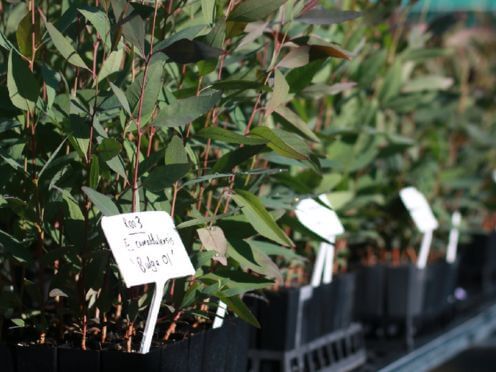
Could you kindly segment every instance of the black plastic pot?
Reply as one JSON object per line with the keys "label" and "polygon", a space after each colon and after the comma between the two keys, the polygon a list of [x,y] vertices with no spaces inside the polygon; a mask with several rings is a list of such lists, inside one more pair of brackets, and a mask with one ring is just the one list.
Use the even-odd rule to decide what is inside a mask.
{"label": "black plastic pot", "polygon": [[101,352],[101,372],[122,372],[149,371],[151,372],[159,370],[161,359],[161,349],[152,349],[149,353],[145,354],[133,353],[128,353],[120,351],[114,351],[110,350]]}
{"label": "black plastic pot", "polygon": [[201,332],[194,335],[189,339],[188,350],[188,371],[193,372],[202,372],[203,357],[204,353],[204,348],[205,332]]}
{"label": "black plastic pot", "polygon": [[344,273],[336,277],[331,284],[334,284],[334,291],[331,306],[328,310],[332,316],[331,332],[332,331],[349,327],[352,321],[352,317],[354,305],[355,282],[356,278],[355,273]]}
{"label": "black plastic pot", "polygon": [[57,372],[57,348],[46,346],[40,346],[39,345],[26,347],[20,346],[15,347],[15,360],[16,366],[15,370],[18,372]]}
{"label": "black plastic pot", "polygon": [[59,372],[69,371],[70,372],[84,372],[89,371],[96,372],[100,372],[100,351],[92,350],[83,351],[83,350],[66,347],[59,347],[57,351],[58,362],[57,367]]}
{"label": "black plastic pot", "polygon": [[300,292],[300,288],[284,288],[277,292],[271,292],[267,294],[267,301],[257,301],[257,317],[260,323],[261,327],[256,333],[253,347],[258,349],[271,350],[290,350],[295,348],[295,337],[297,326],[297,320]]}
{"label": "black plastic pot", "polygon": [[223,350],[226,363],[225,372],[235,371],[245,371],[247,367],[247,355],[249,347],[249,340],[250,326],[245,322],[239,319],[233,319],[225,322],[224,326],[227,332],[228,337],[227,348]]}
{"label": "black plastic pot", "polygon": [[459,250],[460,263],[459,268],[459,285],[468,291],[470,296],[476,296],[480,295],[491,296],[496,290],[496,231],[489,234],[472,234],[470,243],[460,245]]}
{"label": "black plastic pot", "polygon": [[13,357],[12,350],[9,346],[1,344],[0,345],[0,363],[2,371],[9,372],[14,372],[14,362]]}
{"label": "black plastic pot", "polygon": [[424,293],[424,286],[426,270],[421,270],[412,264],[408,264],[395,267],[387,267],[386,272],[386,313],[389,318],[401,320],[407,317],[416,317],[421,313],[422,309]]}
{"label": "black plastic pot", "polygon": [[356,273],[355,298],[355,310],[354,312],[356,320],[367,321],[365,322],[381,320],[385,317],[385,296],[386,270],[384,265],[379,264],[374,266],[361,267]]}
{"label": "black plastic pot", "polygon": [[165,347],[161,349],[161,353],[160,372],[188,372],[189,340],[183,340],[173,343],[169,344]]}

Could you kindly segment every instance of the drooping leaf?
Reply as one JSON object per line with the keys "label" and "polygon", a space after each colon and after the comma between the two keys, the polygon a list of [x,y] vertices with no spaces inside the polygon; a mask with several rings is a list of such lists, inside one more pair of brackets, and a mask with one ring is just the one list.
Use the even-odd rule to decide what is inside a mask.
{"label": "drooping leaf", "polygon": [[262,138],[268,140],[267,146],[279,154],[286,157],[299,160],[308,160],[308,148],[302,139],[298,136],[292,133],[284,131],[280,129],[271,129],[267,127],[257,127],[251,130],[250,135],[258,138]]}
{"label": "drooping leaf", "polygon": [[126,91],[126,95],[131,111],[136,118],[140,115],[140,99],[142,99],[141,112],[141,124],[144,125],[150,120],[151,116],[154,111],[161,88],[162,90],[164,76],[165,56],[161,53],[155,53],[150,61],[146,76],[146,81],[144,81],[144,73],[140,74],[138,78],[130,85]]}
{"label": "drooping leaf", "polygon": [[123,58],[124,58],[124,49],[119,49],[119,50],[111,52],[108,56],[103,63],[101,68],[98,73],[97,81],[100,82],[109,76],[119,71],[120,71]]}
{"label": "drooping leaf", "polygon": [[97,8],[86,5],[77,10],[91,23],[98,33],[106,48],[109,49],[111,48],[111,39],[110,30],[111,28],[109,19],[106,13]]}
{"label": "drooping leaf", "polygon": [[216,48],[197,40],[181,39],[160,50],[164,53],[174,62],[181,64],[187,64],[210,59],[216,59],[223,53],[222,49]]}
{"label": "drooping leaf", "polygon": [[37,99],[38,99],[40,87],[32,72],[30,71],[26,62],[14,52],[11,50],[9,55],[7,77],[7,85],[10,99],[15,106],[21,110],[30,111],[34,109]]}
{"label": "drooping leaf", "polygon": [[111,0],[112,7],[116,21],[118,19],[118,24],[122,29],[122,34],[128,43],[136,47],[143,57],[145,54],[145,32],[146,22],[139,10],[139,3],[129,3],[124,0]]}
{"label": "drooping leaf", "polygon": [[236,166],[246,161],[255,155],[260,153],[265,150],[266,150],[266,146],[262,145],[256,146],[248,146],[242,147],[227,153],[222,156],[214,165],[211,172],[216,173],[229,172]]}
{"label": "drooping leaf", "polygon": [[165,166],[160,166],[154,169],[145,180],[144,183],[146,187],[153,191],[161,191],[165,188],[170,186],[185,175],[189,171],[190,167],[187,154],[182,141],[178,136],[173,136],[166,149],[165,154]]}
{"label": "drooping leaf", "polygon": [[245,22],[251,22],[263,20],[273,13],[274,13],[288,0],[276,0],[268,2],[263,0],[243,0],[236,6],[234,8],[228,17],[228,21]]}
{"label": "drooping leaf", "polygon": [[309,24],[318,25],[327,25],[338,24],[347,21],[355,19],[361,16],[361,12],[351,11],[346,11],[334,9],[329,10],[320,7],[316,7],[308,11],[296,18],[298,21]]}
{"label": "drooping leaf", "polygon": [[96,148],[96,153],[100,156],[103,161],[108,161],[117,156],[120,152],[122,148],[122,146],[117,140],[108,138],[106,138],[102,140],[102,141]]}
{"label": "drooping leaf", "polygon": [[206,95],[194,96],[183,99],[178,99],[172,104],[162,108],[153,123],[154,126],[166,128],[169,127],[181,127],[198,118],[208,112],[212,107],[218,103],[223,93],[217,91],[213,91]]}
{"label": "drooping leaf", "polygon": [[402,91],[406,93],[412,93],[424,91],[439,90],[445,90],[450,88],[453,84],[453,79],[449,77],[434,75],[426,75],[409,81],[402,86]]}
{"label": "drooping leaf", "polygon": [[280,106],[274,110],[279,115],[294,127],[298,131],[310,140],[316,142],[321,142],[318,138],[314,133],[302,119],[295,113],[290,109],[285,106]]}
{"label": "drooping leaf", "polygon": [[88,69],[87,65],[85,63],[72,45],[70,41],[56,28],[50,22],[46,22],[45,25],[54,45],[61,55],[70,63],[77,67]]}
{"label": "drooping leaf", "polygon": [[259,199],[253,194],[244,190],[236,190],[235,194],[232,197],[238,206],[241,207],[243,213],[255,230],[263,236],[280,244],[287,246],[292,246],[293,242],[276,223],[272,217],[267,211]]}
{"label": "drooping leaf", "polygon": [[213,226],[205,228],[197,229],[198,234],[201,242],[206,250],[212,251],[216,252],[212,259],[220,263],[225,266],[227,265],[227,260],[226,256],[227,248],[228,244],[225,236],[223,231],[220,227],[216,226]]}
{"label": "drooping leaf", "polygon": [[20,22],[16,32],[16,38],[19,50],[25,57],[32,58],[32,37],[34,32],[35,38],[35,47],[39,45],[41,40],[40,23],[40,17],[35,17],[34,28],[32,22],[32,17],[31,13],[27,13]]}
{"label": "drooping leaf", "polygon": [[203,128],[196,134],[198,137],[216,140],[228,143],[232,143],[248,145],[256,145],[267,144],[268,140],[260,138],[250,137],[242,135],[231,130],[226,129],[218,127],[206,127],[208,128]]}
{"label": "drooping leaf", "polygon": [[111,82],[109,82],[110,88],[111,86],[112,91],[117,98],[122,107],[126,112],[129,115],[131,115],[131,112],[127,98],[124,92],[118,87]]}
{"label": "drooping leaf", "polygon": [[228,309],[232,311],[240,318],[255,327],[260,328],[260,324],[256,318],[252,313],[246,304],[237,296],[227,297],[221,294],[222,293],[217,293],[217,295],[226,305]]}
{"label": "drooping leaf", "polygon": [[107,195],[102,194],[95,190],[83,185],[82,190],[88,197],[97,209],[101,211],[104,216],[110,216],[120,214],[119,210],[110,197],[106,196]]}
{"label": "drooping leaf", "polygon": [[289,90],[289,86],[286,81],[283,74],[279,70],[275,70],[274,85],[273,91],[271,96],[267,104],[266,108],[265,115],[268,116],[278,107],[283,104],[288,100]]}
{"label": "drooping leaf", "polygon": [[310,60],[310,46],[304,45],[305,46],[300,46],[293,49],[279,62],[278,67],[287,68],[295,68],[304,66],[308,64]]}

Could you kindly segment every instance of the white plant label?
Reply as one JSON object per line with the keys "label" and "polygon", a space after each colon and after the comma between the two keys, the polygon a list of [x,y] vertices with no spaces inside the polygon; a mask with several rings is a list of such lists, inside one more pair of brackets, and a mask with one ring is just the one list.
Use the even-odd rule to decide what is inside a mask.
{"label": "white plant label", "polygon": [[143,212],[123,214],[102,218],[102,228],[127,287],[168,280],[172,278],[194,275],[195,271],[170,215],[163,211],[149,211]]}
{"label": "white plant label", "polygon": [[400,196],[403,203],[408,210],[418,229],[424,234],[423,237],[417,261],[417,268],[424,269],[426,265],[430,248],[432,241],[433,231],[438,227],[438,223],[424,195],[415,188],[413,187],[408,187],[400,190]]}
{"label": "white plant label", "polygon": [[452,263],[456,261],[457,252],[457,248],[459,237],[459,227],[462,218],[460,212],[456,211],[452,214],[452,218],[451,222],[452,226],[450,231],[448,245],[447,247],[446,260],[448,263]]}
{"label": "white plant label", "polygon": [[415,188],[413,187],[408,187],[400,190],[400,196],[404,205],[408,210],[418,229],[423,233],[437,229],[438,223],[424,195]]}
{"label": "white plant label", "polygon": [[313,287],[320,285],[321,281],[324,283],[330,283],[332,280],[332,272],[334,257],[334,242],[337,235],[344,233],[344,228],[339,219],[335,211],[331,209],[331,204],[324,193],[319,196],[320,201],[330,208],[325,207],[313,199],[309,198],[303,200],[298,203],[295,212],[298,219],[305,227],[331,243],[323,242],[320,245],[319,250],[313,271],[311,283]]}
{"label": "white plant label", "polygon": [[163,295],[165,283],[168,279],[193,275],[195,271],[170,215],[162,211],[143,212],[123,214],[102,218],[102,228],[127,287],[156,282],[156,286],[150,306],[139,353],[145,353],[149,352],[154,331]]}
{"label": "white plant label", "polygon": [[319,196],[320,201],[329,207],[328,209],[313,199],[309,198],[301,200],[298,204],[295,211],[298,220],[307,228],[318,235],[327,240],[329,240],[338,235],[344,233],[344,228],[339,219],[335,211],[331,209],[332,207],[325,194]]}

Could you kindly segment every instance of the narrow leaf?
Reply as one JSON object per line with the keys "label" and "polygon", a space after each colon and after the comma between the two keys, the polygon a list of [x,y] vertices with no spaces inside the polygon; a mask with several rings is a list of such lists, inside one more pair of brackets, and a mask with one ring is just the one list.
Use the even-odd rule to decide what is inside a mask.
{"label": "narrow leaf", "polygon": [[239,3],[233,10],[228,17],[228,21],[247,22],[251,22],[263,20],[270,15],[278,10],[287,0],[275,0],[271,1],[259,0],[244,0]]}
{"label": "narrow leaf", "polygon": [[98,192],[91,188],[83,186],[81,190],[85,193],[95,206],[95,207],[101,211],[103,215],[108,216],[116,215],[120,213],[119,210],[112,200],[107,196]]}
{"label": "narrow leaf", "polygon": [[72,45],[59,30],[56,29],[50,22],[46,22],[45,26],[51,38],[54,45],[61,55],[70,63],[77,67],[88,69],[85,63],[76,51]]}
{"label": "narrow leaf", "polygon": [[267,211],[260,200],[253,194],[244,190],[236,190],[236,193],[232,196],[237,205],[241,208],[243,213],[255,230],[263,236],[280,244],[287,246],[292,246],[293,243],[290,239],[276,223],[272,217]]}

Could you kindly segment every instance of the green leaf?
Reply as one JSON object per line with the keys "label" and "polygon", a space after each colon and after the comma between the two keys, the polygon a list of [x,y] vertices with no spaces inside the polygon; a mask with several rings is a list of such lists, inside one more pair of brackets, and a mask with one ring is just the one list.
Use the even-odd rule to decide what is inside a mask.
{"label": "green leaf", "polygon": [[24,17],[19,24],[17,29],[16,34],[17,43],[19,47],[19,51],[26,57],[31,58],[32,56],[32,34],[35,33],[35,45],[38,46],[41,40],[40,23],[40,17],[35,17],[35,23],[33,28],[31,13],[29,11]]}
{"label": "green leaf", "polygon": [[292,246],[293,243],[290,239],[276,223],[272,217],[267,211],[259,199],[253,194],[244,190],[236,190],[236,193],[232,197],[238,206],[241,207],[243,213],[255,230],[263,236],[280,244],[287,246]]}
{"label": "green leaf", "polygon": [[215,164],[212,169],[212,172],[216,173],[229,172],[236,166],[246,161],[255,155],[258,154],[267,149],[263,144],[258,146],[247,146],[239,148],[233,151],[227,153],[222,156]]}
{"label": "green leaf", "polygon": [[355,19],[363,15],[359,12],[353,11],[345,11],[334,9],[330,10],[319,7],[316,7],[306,12],[302,15],[296,18],[296,20],[307,24],[318,25],[327,25],[338,24],[347,21]]}
{"label": "green leaf", "polygon": [[284,106],[280,106],[274,110],[279,115],[286,121],[290,124],[303,135],[308,139],[314,142],[320,142],[319,138],[318,138],[308,126],[298,115],[288,108]]}
{"label": "green leaf", "polygon": [[[155,53],[152,58],[149,65],[143,92],[144,92],[143,103],[141,110],[142,120],[142,125],[146,124],[154,111],[161,88],[162,89],[164,76],[165,56],[161,53]],[[144,75],[142,72],[137,79],[130,85],[126,91],[126,96],[131,110],[136,118],[139,114],[140,98],[144,79]]]}
{"label": "green leaf", "polygon": [[427,75],[412,80],[403,85],[402,91],[406,93],[414,93],[416,92],[427,91],[446,90],[452,86],[454,82],[452,78],[443,76],[433,75]]}
{"label": "green leaf", "polygon": [[172,127],[180,127],[185,125],[205,114],[218,103],[223,93],[217,91],[213,91],[206,95],[194,96],[183,99],[178,99],[173,103],[161,109],[157,117],[153,123],[154,126],[163,128]]}
{"label": "green leaf", "polygon": [[100,82],[111,75],[115,73],[120,71],[123,58],[124,58],[124,49],[119,49],[116,51],[112,51],[108,57],[104,61],[101,68],[98,73],[97,81]]}
{"label": "green leaf", "polygon": [[143,57],[145,54],[145,33],[146,24],[145,20],[140,13],[138,7],[141,4],[135,3],[130,3],[124,0],[111,0],[112,7],[116,21],[118,19],[118,25],[122,27],[122,33],[124,37],[130,44],[138,49]]}
{"label": "green leaf", "polygon": [[122,146],[117,140],[113,139],[106,138],[102,140],[102,142],[97,146],[96,151],[96,153],[100,156],[103,161],[108,161],[117,156],[120,152],[122,148]]}
{"label": "green leaf", "polygon": [[99,161],[97,156],[93,156],[91,160],[90,170],[89,181],[90,188],[94,189],[97,188],[99,180],[100,172],[99,165]]}
{"label": "green leaf", "polygon": [[308,160],[308,148],[302,139],[296,135],[279,129],[271,129],[267,127],[257,127],[251,130],[250,135],[256,137],[265,139],[269,141],[267,145],[277,153],[283,156],[299,160]]}
{"label": "green leaf", "polygon": [[401,77],[402,69],[402,64],[398,59],[389,69],[384,79],[379,95],[379,100],[384,104],[388,103],[388,101],[397,96],[400,90],[402,82],[402,75]]}
{"label": "green leaf", "polygon": [[265,112],[265,116],[269,116],[273,111],[281,105],[285,103],[289,98],[289,86],[285,79],[283,74],[279,70],[275,70],[274,85],[273,91],[271,96],[267,104]]}
{"label": "green leaf", "polygon": [[27,63],[16,53],[11,50],[9,56],[7,78],[7,87],[9,92],[9,96],[13,104],[21,110],[29,111],[33,110],[36,104],[39,94],[40,87],[38,82],[35,78],[33,74],[29,69]]}
{"label": "green leaf", "polygon": [[216,48],[197,40],[181,39],[160,50],[164,53],[174,62],[180,64],[187,64],[210,59],[218,59],[223,52],[223,49]]}
{"label": "green leaf", "polygon": [[248,137],[237,133],[231,130],[226,129],[218,127],[206,127],[208,128],[203,128],[195,135],[199,137],[221,141],[221,142],[241,144],[248,145],[259,145],[264,144],[268,142],[268,140],[259,138],[252,137]]}
{"label": "green leaf", "polygon": [[124,109],[129,116],[131,116],[131,112],[127,98],[124,92],[118,87],[111,82],[109,82],[109,84],[114,94],[118,100],[123,109]]}
{"label": "green leaf", "polygon": [[87,5],[77,10],[91,23],[98,33],[106,48],[109,49],[111,48],[110,30],[111,28],[109,19],[106,13],[102,11],[97,8]]}
{"label": "green leaf", "polygon": [[247,22],[252,22],[256,21],[263,20],[270,15],[278,10],[287,0],[275,0],[271,1],[259,0],[244,0],[239,3],[228,16],[228,21]]}
{"label": "green leaf", "polygon": [[46,22],[45,26],[51,38],[54,45],[61,55],[70,63],[77,67],[88,69],[85,63],[76,51],[72,45],[59,30],[56,29],[50,22]]}
{"label": "green leaf", "polygon": [[225,296],[220,293],[216,293],[216,296],[227,305],[227,308],[234,312],[238,317],[255,327],[260,328],[259,322],[246,305],[240,298],[236,296],[228,297]]}
{"label": "green leaf", "polygon": [[293,250],[268,242],[260,241],[252,239],[247,239],[246,241],[253,249],[257,249],[262,251],[266,254],[270,256],[279,256],[283,257],[287,260],[292,260],[305,261],[306,258],[297,254]]}
{"label": "green leaf", "polygon": [[48,169],[50,165],[53,161],[62,148],[65,143],[67,139],[67,136],[59,145],[56,149],[52,154],[38,174],[38,178],[42,178],[41,177],[46,170],[47,169]]}
{"label": "green leaf", "polygon": [[178,136],[173,136],[166,149],[165,156],[165,166],[161,166],[154,169],[144,181],[144,185],[152,191],[161,191],[165,188],[170,186],[181,178],[186,175],[190,168],[187,154],[182,141]]}
{"label": "green leaf", "polygon": [[29,249],[24,246],[21,242],[11,235],[4,231],[0,230],[0,251],[3,255],[5,251],[18,262],[21,263],[30,263],[32,260],[32,255]]}
{"label": "green leaf", "polygon": [[92,202],[96,208],[100,210],[104,216],[111,216],[119,214],[119,210],[112,200],[107,196],[98,192],[91,188],[83,186],[82,190],[88,197]]}

